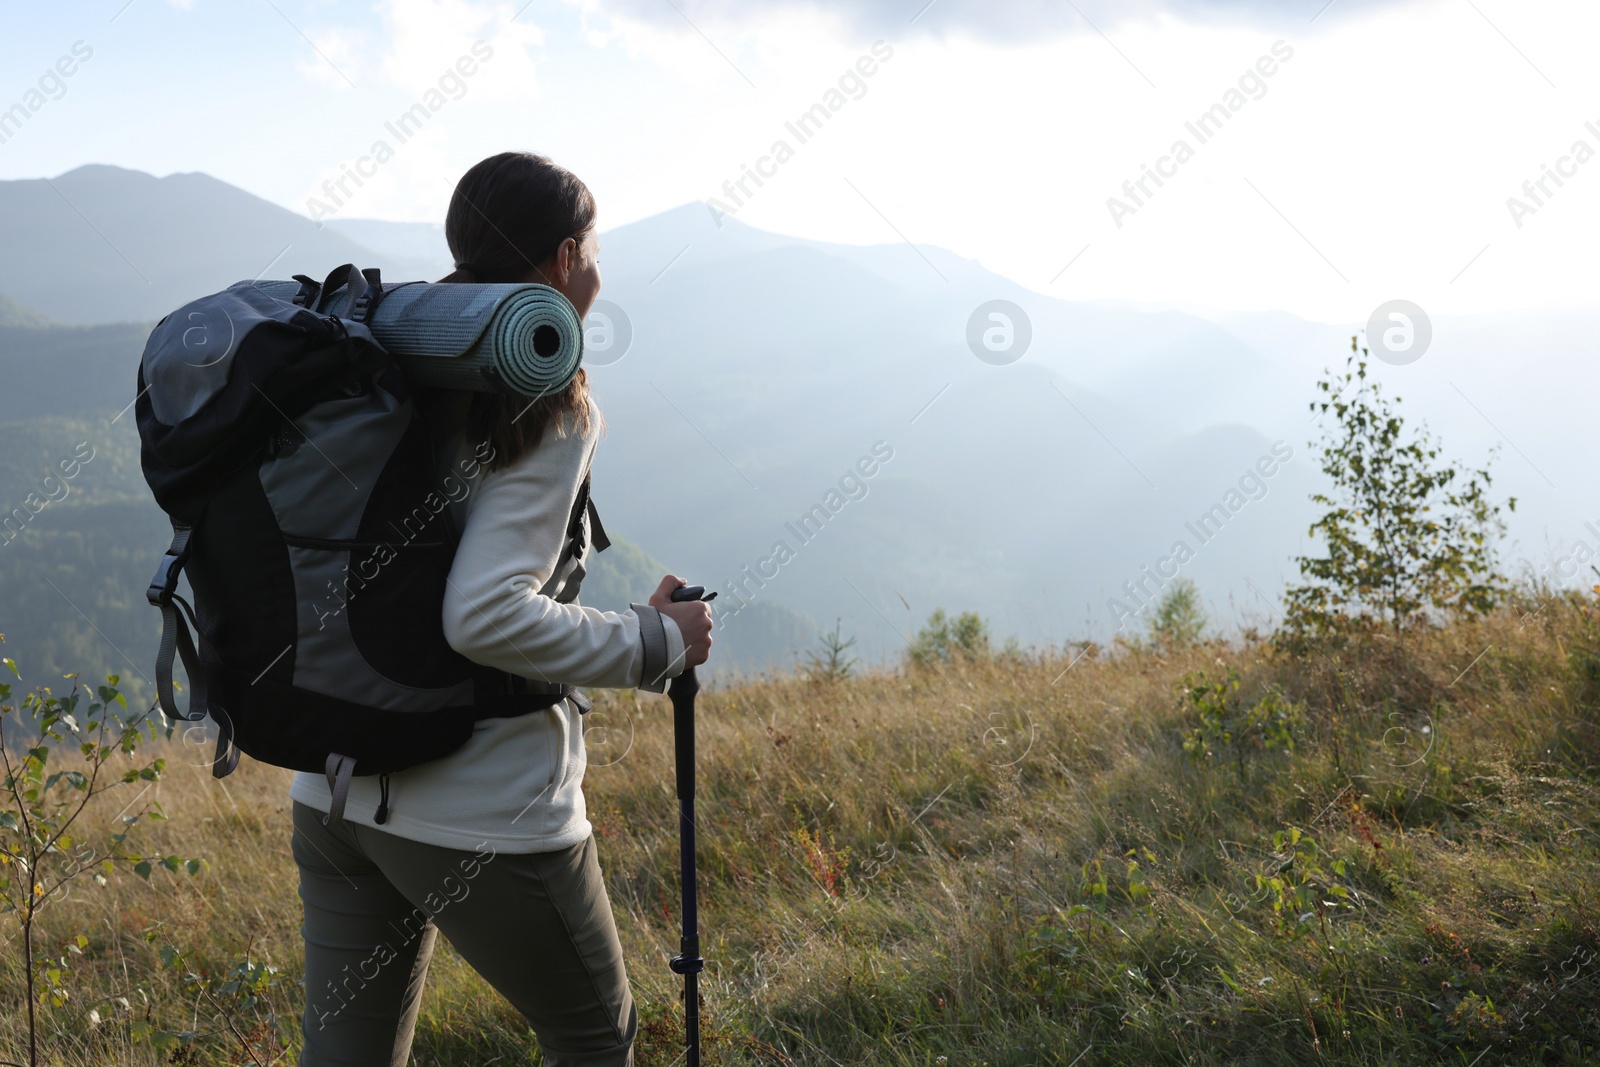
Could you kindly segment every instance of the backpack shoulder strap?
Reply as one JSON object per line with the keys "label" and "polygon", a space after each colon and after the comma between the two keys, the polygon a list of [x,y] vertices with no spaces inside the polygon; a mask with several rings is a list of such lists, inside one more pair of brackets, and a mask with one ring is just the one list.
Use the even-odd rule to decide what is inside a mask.
{"label": "backpack shoulder strap", "polygon": [[591,476],[587,472],[582,481],[569,518],[567,547],[563,554],[563,560],[570,554],[581,554],[585,547],[583,521],[587,516],[590,526],[589,535],[596,552],[604,551],[611,545],[601,522],[591,494]]}
{"label": "backpack shoulder strap", "polygon": [[586,509],[590,522],[592,542],[596,552],[602,552],[609,548],[611,544],[602,524],[597,510],[591,496],[586,502]]}

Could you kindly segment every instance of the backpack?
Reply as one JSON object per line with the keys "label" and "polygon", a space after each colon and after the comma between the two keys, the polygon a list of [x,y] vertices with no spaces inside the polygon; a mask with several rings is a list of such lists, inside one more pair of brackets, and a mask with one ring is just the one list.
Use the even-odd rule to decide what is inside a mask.
{"label": "backpack", "polygon": [[[173,538],[146,593],[164,620],[156,667],[159,707],[173,721],[214,720],[218,735],[211,773],[220,779],[234,770],[241,752],[268,764],[327,775],[334,800],[326,822],[341,820],[351,777],[396,772],[448,754],[463,745],[480,719],[526,714],[569,699],[584,713],[591,705],[568,684],[535,682],[475,664],[449,647],[442,630],[443,595],[459,537],[436,459],[439,445],[419,393],[370,330],[369,319],[386,292],[379,273],[346,264],[321,283],[297,274],[298,290],[288,300],[248,281],[191,302],[163,319],[148,338],[138,373],[136,407],[143,473],[157,502],[172,520]],[[599,551],[609,546],[584,480],[569,520],[562,555],[546,591],[562,580],[561,601],[574,598],[587,536]],[[171,692],[175,651],[190,678],[189,706],[181,711]],[[194,605],[177,593],[180,573],[188,576]],[[477,459],[461,459],[462,477],[476,476]],[[376,822],[388,817],[386,776]]]}

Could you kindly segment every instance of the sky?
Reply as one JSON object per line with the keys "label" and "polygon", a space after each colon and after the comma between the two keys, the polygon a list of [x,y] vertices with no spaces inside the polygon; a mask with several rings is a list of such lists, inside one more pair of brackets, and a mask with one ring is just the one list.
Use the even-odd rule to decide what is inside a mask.
{"label": "sky", "polygon": [[[441,222],[453,183],[472,162],[507,148],[543,152],[577,172],[598,196],[603,230],[694,201],[763,229],[858,245],[906,241],[945,247],[1048,296],[1203,310],[1284,310],[1318,322],[1363,322],[1383,302],[1407,299],[1434,316],[1592,307],[1599,269],[1590,250],[1600,221],[1600,70],[1588,53],[1600,27],[1596,5],[1483,0],[1212,2],[877,0],[812,4],[770,0],[376,0],[101,0],[61,5],[9,3],[0,51],[0,112],[21,103],[30,113],[0,144],[0,179],[49,177],[91,162],[156,173],[203,171],[303,215]],[[789,127],[817,104],[827,113],[803,138]],[[396,126],[418,104],[424,120]]]}

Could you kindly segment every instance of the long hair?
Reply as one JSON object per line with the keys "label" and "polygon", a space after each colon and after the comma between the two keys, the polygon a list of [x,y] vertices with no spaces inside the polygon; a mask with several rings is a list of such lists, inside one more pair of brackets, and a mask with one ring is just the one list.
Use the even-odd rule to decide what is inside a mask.
{"label": "long hair", "polygon": [[[569,236],[582,245],[595,224],[597,208],[590,190],[574,174],[545,157],[525,152],[505,152],[484,159],[464,173],[454,191],[445,222],[445,235],[456,269],[439,282],[520,283],[535,271],[543,282],[543,266]],[[493,449],[490,470],[510,464],[538,444],[548,426],[564,437],[570,425],[581,433],[589,431],[590,399],[585,370],[580,367],[571,383],[561,391],[536,397],[502,393],[473,393],[467,415],[467,431],[474,441],[488,441]]]}

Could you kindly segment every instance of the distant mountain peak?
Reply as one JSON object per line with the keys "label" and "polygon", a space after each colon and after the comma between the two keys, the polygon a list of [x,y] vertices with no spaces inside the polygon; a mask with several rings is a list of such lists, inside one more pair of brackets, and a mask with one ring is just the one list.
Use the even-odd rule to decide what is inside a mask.
{"label": "distant mountain peak", "polygon": [[108,179],[154,183],[176,180],[200,180],[220,186],[234,187],[202,171],[176,171],[163,176],[158,176],[142,170],[101,163],[86,163],[57,175],[53,180],[58,181],[74,179]]}
{"label": "distant mountain peak", "polygon": [[55,180],[79,177],[116,176],[130,178],[137,180],[158,180],[155,175],[141,170],[100,163],[85,163],[55,176]]}
{"label": "distant mountain peak", "polygon": [[198,296],[248,278],[306,273],[319,277],[342,262],[381,268],[389,278],[438,277],[442,250],[421,260],[373,249],[343,233],[229,183],[200,172],[181,172],[158,177],[144,171],[94,162],[74,168],[52,179],[0,180],[0,272],[0,291],[65,323],[151,322]]}
{"label": "distant mountain peak", "polygon": [[61,325],[58,321],[20,302],[0,293],[0,326],[17,326],[35,328],[41,328]]}

